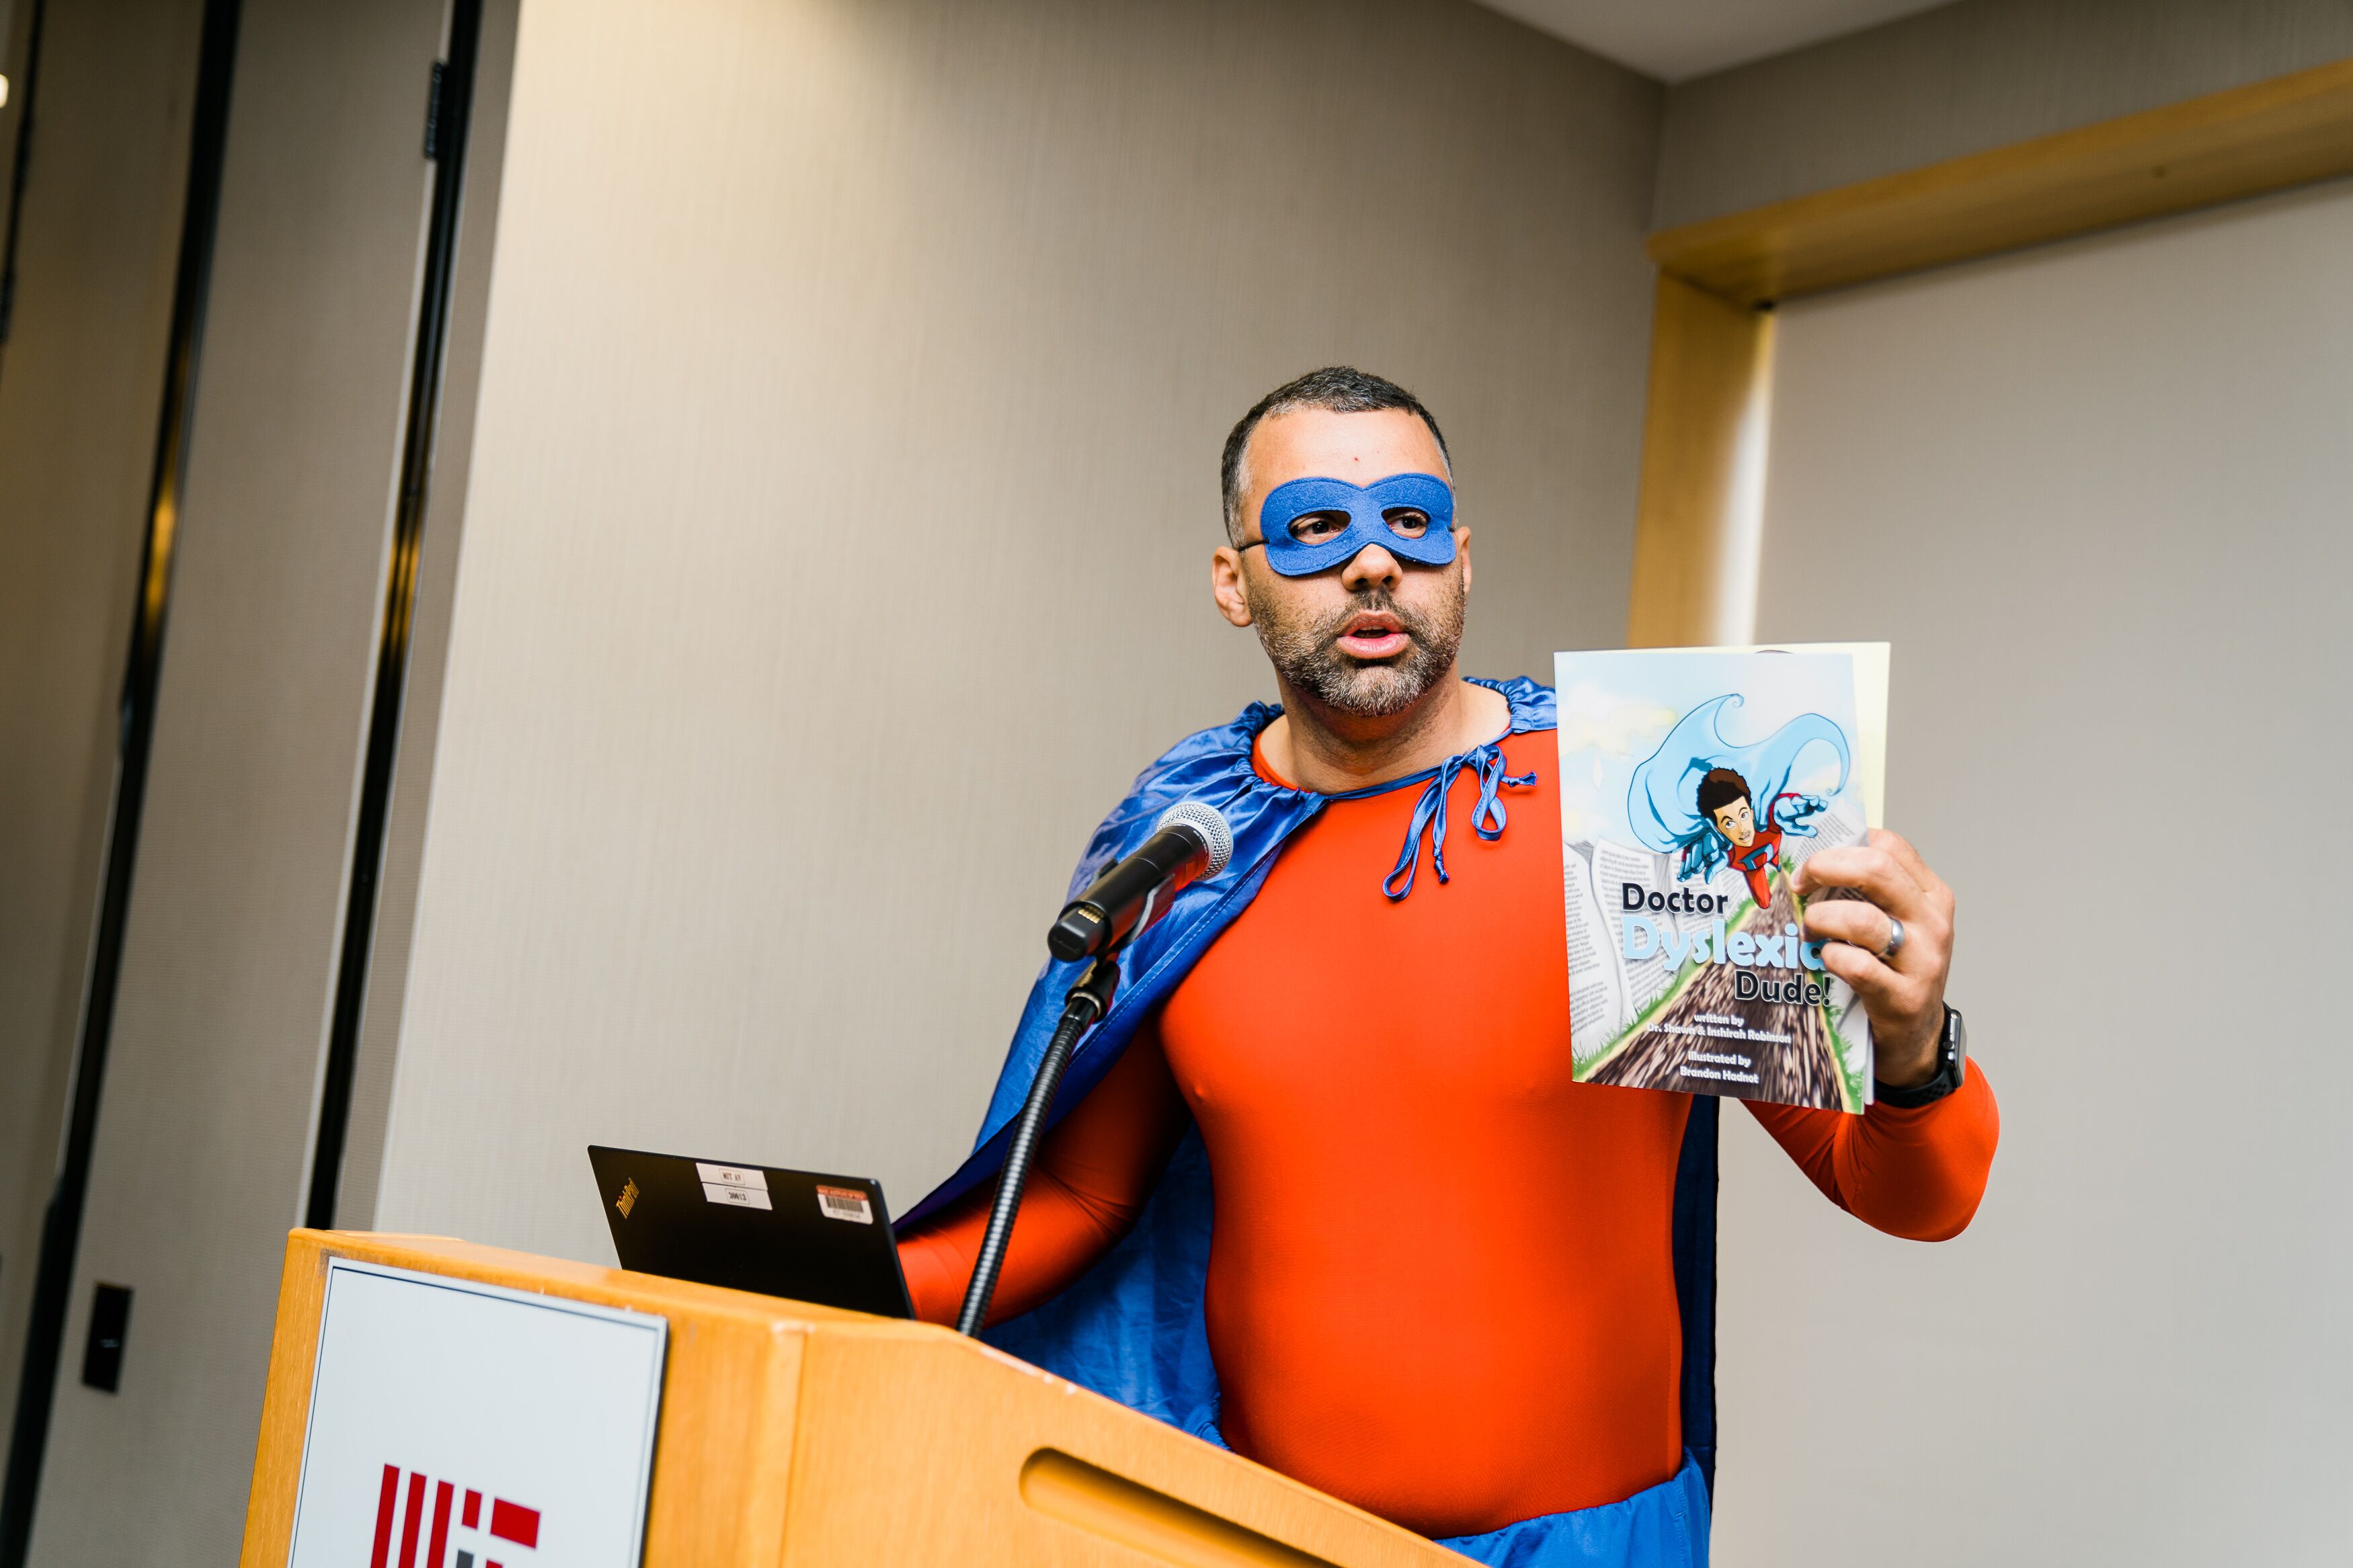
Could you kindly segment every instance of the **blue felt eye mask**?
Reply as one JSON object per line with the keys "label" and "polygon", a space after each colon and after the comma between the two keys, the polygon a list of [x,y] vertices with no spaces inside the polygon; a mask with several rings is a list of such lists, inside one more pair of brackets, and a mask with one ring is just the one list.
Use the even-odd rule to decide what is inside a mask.
{"label": "blue felt eye mask", "polygon": [[[1392,476],[1363,488],[1330,478],[1310,477],[1289,481],[1272,489],[1262,503],[1261,525],[1270,567],[1287,577],[1313,574],[1344,563],[1371,544],[1379,543],[1398,558],[1427,565],[1445,565],[1455,558],[1453,492],[1444,481],[1428,474],[1409,473]],[[1345,511],[1350,520],[1346,531],[1318,542],[1305,542],[1293,536],[1292,526],[1303,514]],[[1420,538],[1403,538],[1384,517],[1385,511],[1410,508],[1427,516],[1428,527]]]}

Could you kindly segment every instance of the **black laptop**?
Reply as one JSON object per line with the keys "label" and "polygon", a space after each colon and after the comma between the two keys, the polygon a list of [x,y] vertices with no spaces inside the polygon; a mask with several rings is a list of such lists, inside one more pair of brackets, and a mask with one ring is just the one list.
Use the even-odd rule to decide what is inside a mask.
{"label": "black laptop", "polygon": [[873,1180],[758,1167],[591,1145],[588,1151],[619,1262],[632,1270],[902,1319],[913,1316],[881,1186]]}

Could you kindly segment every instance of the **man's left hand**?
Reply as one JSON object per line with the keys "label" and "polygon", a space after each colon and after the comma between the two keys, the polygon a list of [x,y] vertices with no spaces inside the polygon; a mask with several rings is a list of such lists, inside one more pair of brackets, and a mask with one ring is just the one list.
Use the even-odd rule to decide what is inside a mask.
{"label": "man's left hand", "polygon": [[[1810,901],[1803,921],[1808,939],[1826,942],[1820,954],[1826,969],[1852,986],[1865,1005],[1873,1036],[1876,1078],[1893,1088],[1909,1088],[1926,1081],[1936,1073],[1956,911],[1954,895],[1905,839],[1883,829],[1872,829],[1864,844],[1820,850],[1798,868],[1791,881],[1796,895]],[[1862,899],[1824,900],[1818,895],[1831,888],[1852,889]],[[1894,921],[1902,921],[1904,942],[1893,955],[1887,953]]]}

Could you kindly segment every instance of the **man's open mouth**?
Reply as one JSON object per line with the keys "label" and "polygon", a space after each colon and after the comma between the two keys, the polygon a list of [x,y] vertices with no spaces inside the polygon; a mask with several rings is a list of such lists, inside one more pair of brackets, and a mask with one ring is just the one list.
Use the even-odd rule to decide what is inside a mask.
{"label": "man's open mouth", "polygon": [[1398,616],[1382,612],[1361,612],[1349,617],[1335,643],[1338,648],[1353,657],[1372,661],[1402,655],[1412,644]]}

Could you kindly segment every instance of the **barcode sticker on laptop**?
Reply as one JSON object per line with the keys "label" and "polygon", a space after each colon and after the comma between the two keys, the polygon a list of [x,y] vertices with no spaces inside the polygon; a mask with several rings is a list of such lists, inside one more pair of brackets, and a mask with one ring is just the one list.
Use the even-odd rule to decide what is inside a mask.
{"label": "barcode sticker on laptop", "polygon": [[869,1225],[873,1224],[873,1215],[868,1196],[859,1190],[819,1184],[815,1189],[821,1213],[828,1218]]}

